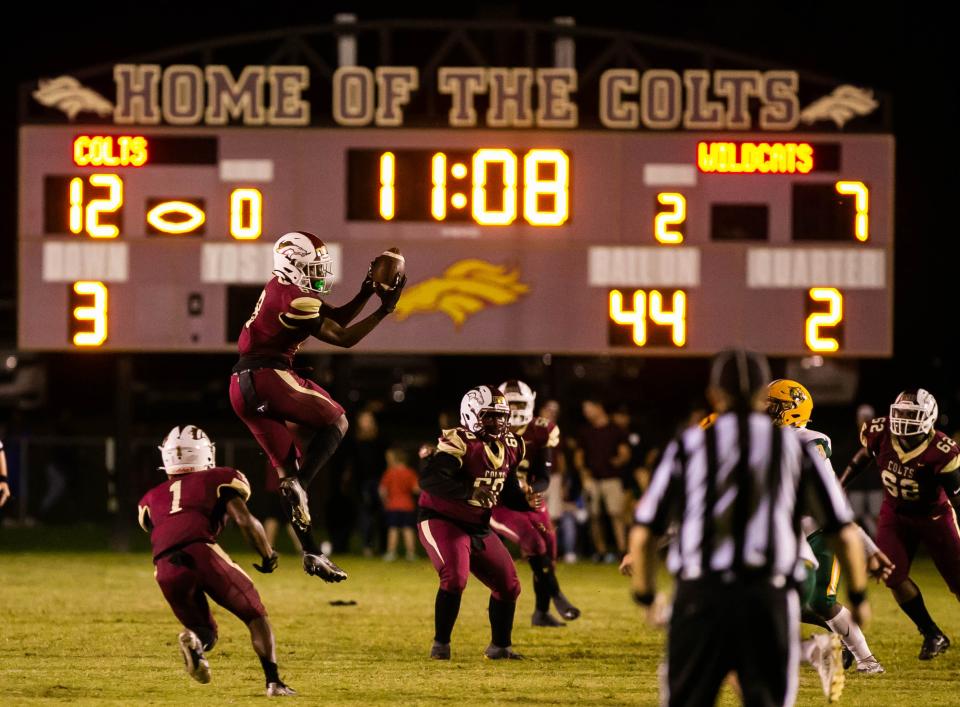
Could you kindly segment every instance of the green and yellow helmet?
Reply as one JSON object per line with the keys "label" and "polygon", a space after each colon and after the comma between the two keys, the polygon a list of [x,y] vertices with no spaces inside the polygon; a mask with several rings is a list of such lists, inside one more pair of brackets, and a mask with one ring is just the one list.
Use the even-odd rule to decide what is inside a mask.
{"label": "green and yellow helmet", "polygon": [[805,427],[809,422],[813,408],[812,397],[807,389],[799,382],[787,379],[778,379],[771,382],[768,386],[768,402],[767,411],[777,426],[789,426],[801,428]]}

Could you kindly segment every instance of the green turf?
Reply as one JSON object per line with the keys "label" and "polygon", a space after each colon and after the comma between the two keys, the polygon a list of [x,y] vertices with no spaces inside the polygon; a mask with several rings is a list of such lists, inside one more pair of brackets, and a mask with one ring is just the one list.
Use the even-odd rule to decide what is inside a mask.
{"label": "green turf", "polygon": [[[337,558],[350,573],[349,582],[331,587],[303,575],[288,554],[274,576],[254,575],[277,634],[281,673],[309,704],[478,704],[501,703],[656,704],[656,669],[663,637],[642,625],[638,610],[629,602],[626,584],[613,567],[584,564],[560,567],[560,577],[567,595],[583,609],[583,618],[562,629],[533,629],[528,625],[532,604],[527,567],[519,568],[524,587],[518,608],[514,642],[528,661],[491,663],[480,656],[489,639],[484,588],[471,579],[454,636],[451,663],[429,662],[436,575],[427,561],[387,563],[351,557]],[[154,584],[151,562],[146,554],[70,553],[5,553],[0,554],[0,705],[57,702],[132,704],[169,703],[235,704],[262,699],[262,675],[248,642],[246,629],[232,616],[218,610],[222,639],[210,656],[213,681],[204,687],[186,677],[175,642],[179,627]],[[872,591],[876,618],[867,635],[888,672],[872,679],[849,673],[843,703],[853,705],[956,705],[960,700],[957,684],[960,647],[930,663],[918,662],[919,637],[883,588]],[[960,639],[960,611],[929,563],[921,561],[914,572],[933,614],[948,633]],[[800,705],[823,702],[815,674],[807,667],[801,671]],[[356,600],[357,606],[333,607],[330,600]],[[236,552],[236,560],[248,568],[254,558]]]}

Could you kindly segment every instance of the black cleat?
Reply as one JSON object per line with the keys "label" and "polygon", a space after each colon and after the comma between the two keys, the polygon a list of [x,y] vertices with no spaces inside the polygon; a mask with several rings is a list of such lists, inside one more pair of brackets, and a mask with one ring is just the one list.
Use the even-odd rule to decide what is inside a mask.
{"label": "black cleat", "polygon": [[309,532],[311,519],[308,502],[308,497],[297,477],[287,477],[280,480],[279,489],[282,497],[289,507],[291,523],[302,532]]}
{"label": "black cleat", "polygon": [[329,583],[336,583],[347,579],[347,574],[340,568],[322,553],[316,554],[303,553],[303,563],[304,571],[309,575],[316,576]]}
{"label": "black cleat", "polygon": [[441,643],[437,641],[434,641],[430,654],[430,658],[436,660],[450,660],[451,656],[450,643]]}
{"label": "black cleat", "polygon": [[558,612],[565,621],[572,621],[578,618],[581,613],[579,609],[572,605],[562,592],[558,592],[553,598],[554,605]]}
{"label": "black cleat", "polygon": [[919,660],[930,660],[946,651],[950,646],[950,641],[948,637],[942,634],[931,635],[925,636],[919,655]]}
{"label": "black cleat", "polygon": [[557,619],[548,612],[550,611],[535,611],[532,616],[531,625],[537,627],[566,627],[565,623]]}
{"label": "black cleat", "polygon": [[842,651],[842,666],[845,671],[849,669],[853,665],[855,658],[851,651],[848,650],[846,646],[843,646]]}
{"label": "black cleat", "polygon": [[501,647],[491,644],[485,649],[484,654],[485,658],[492,660],[499,660],[503,659],[514,660],[522,660],[524,659],[522,655],[513,651],[511,646]]}

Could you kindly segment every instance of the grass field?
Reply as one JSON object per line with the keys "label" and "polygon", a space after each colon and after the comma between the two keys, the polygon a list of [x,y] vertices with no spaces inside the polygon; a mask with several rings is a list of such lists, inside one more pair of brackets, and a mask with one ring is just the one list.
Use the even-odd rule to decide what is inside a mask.
{"label": "grass field", "polygon": [[[526,566],[519,567],[525,590],[518,607],[514,644],[529,660],[491,663],[480,656],[489,639],[485,588],[471,580],[453,639],[453,660],[447,664],[429,661],[436,576],[428,561],[387,563],[353,557],[336,558],[350,574],[348,582],[334,587],[304,576],[288,553],[274,576],[252,575],[261,592],[277,635],[281,674],[307,704],[484,704],[499,703],[656,704],[655,672],[664,637],[642,625],[640,614],[628,601],[627,586],[614,567],[582,564],[559,568],[565,592],[582,608],[584,617],[562,629],[533,629],[528,625],[533,603]],[[179,627],[155,586],[148,554],[96,552],[18,552],[0,542],[0,705],[63,702],[93,704],[239,704],[264,699],[261,671],[249,644],[246,630],[233,616],[218,610],[221,641],[210,655],[213,679],[210,685],[198,685],[185,675],[175,641]],[[884,589],[871,591],[876,617],[867,635],[888,673],[868,679],[849,672],[843,703],[851,705],[960,705],[960,646],[929,664],[918,662],[919,637]],[[932,612],[947,633],[960,640],[960,611],[929,563],[923,560],[915,573]],[[824,702],[814,672],[802,669],[799,705]],[[224,545],[248,569],[253,559],[229,539]],[[356,600],[357,606],[331,607],[332,600]],[[721,704],[736,704],[728,694]]]}

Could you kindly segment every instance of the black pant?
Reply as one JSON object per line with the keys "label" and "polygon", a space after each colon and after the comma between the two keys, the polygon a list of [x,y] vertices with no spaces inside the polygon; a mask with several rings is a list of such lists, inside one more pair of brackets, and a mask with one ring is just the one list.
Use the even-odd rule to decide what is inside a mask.
{"label": "black pant", "polygon": [[749,707],[757,706],[792,705],[796,697],[799,655],[799,601],[795,590],[775,587],[763,581],[725,583],[717,579],[678,582],[668,639],[668,704],[672,707],[713,706],[725,676],[733,670],[737,673],[743,694],[743,704]]}

